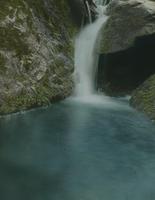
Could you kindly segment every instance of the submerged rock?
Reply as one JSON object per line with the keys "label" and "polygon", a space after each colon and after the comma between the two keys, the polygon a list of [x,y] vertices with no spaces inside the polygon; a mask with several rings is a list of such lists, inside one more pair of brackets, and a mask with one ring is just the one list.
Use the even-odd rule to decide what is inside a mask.
{"label": "submerged rock", "polygon": [[149,116],[151,119],[155,121],[155,74],[154,74],[134,91],[131,98],[130,103],[131,105],[140,111],[141,111]]}
{"label": "submerged rock", "polygon": [[0,114],[4,114],[26,109],[37,106],[46,105],[53,101],[62,99],[71,94],[73,85],[72,77],[73,67],[73,43],[72,39],[76,28],[75,27],[71,18],[69,7],[66,0],[26,0],[28,1],[20,0],[6,0],[0,3]]}

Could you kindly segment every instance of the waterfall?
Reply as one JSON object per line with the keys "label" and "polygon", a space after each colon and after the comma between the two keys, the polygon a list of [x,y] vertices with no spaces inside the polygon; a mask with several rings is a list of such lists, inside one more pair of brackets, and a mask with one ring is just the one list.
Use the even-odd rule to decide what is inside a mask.
{"label": "waterfall", "polygon": [[75,43],[75,96],[85,98],[92,96],[95,92],[95,81],[96,71],[98,59],[97,53],[95,53],[96,43],[97,38],[99,34],[99,32],[101,28],[104,24],[106,22],[107,18],[103,13],[101,17],[101,14],[96,21],[88,25],[81,30],[81,32],[77,35]]}

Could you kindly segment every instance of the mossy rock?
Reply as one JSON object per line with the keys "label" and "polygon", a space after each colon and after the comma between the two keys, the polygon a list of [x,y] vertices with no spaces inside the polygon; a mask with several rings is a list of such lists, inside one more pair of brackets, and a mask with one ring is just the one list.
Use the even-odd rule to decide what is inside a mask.
{"label": "mossy rock", "polygon": [[133,92],[130,102],[131,105],[140,111],[141,111],[147,115],[153,120],[155,121],[155,75],[153,75],[148,79],[139,87]]}
{"label": "mossy rock", "polygon": [[49,105],[49,103],[63,99],[71,94],[73,86],[72,76],[73,70],[73,56],[74,54],[73,39],[76,32],[76,27],[71,18],[70,9],[66,0],[26,0],[28,1],[20,0],[7,0],[0,4],[0,86],[0,114],[5,114],[22,110],[25,110],[36,106]]}

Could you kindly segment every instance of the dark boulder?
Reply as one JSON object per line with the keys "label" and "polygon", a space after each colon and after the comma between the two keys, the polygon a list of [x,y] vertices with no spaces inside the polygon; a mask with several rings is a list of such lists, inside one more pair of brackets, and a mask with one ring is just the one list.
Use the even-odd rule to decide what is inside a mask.
{"label": "dark boulder", "polygon": [[155,1],[133,0],[113,0],[109,5],[106,12],[109,17],[106,23],[103,27],[99,38],[100,46],[98,52],[100,56],[98,69],[97,82],[97,88],[106,92],[111,95],[122,95],[131,93],[133,89],[134,89],[146,80],[151,74],[155,73],[155,63],[154,59],[155,45]]}

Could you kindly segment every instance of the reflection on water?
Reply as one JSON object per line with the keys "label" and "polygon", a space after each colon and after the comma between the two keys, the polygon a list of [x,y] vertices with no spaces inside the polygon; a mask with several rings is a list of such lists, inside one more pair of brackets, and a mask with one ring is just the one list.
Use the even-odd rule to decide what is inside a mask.
{"label": "reflection on water", "polygon": [[17,115],[0,120],[0,199],[5,200],[102,200],[151,200],[155,199],[155,134],[155,127],[145,118],[133,110],[126,106],[124,101],[118,102],[109,106],[105,103],[96,105],[89,103],[72,101],[71,100],[60,104],[56,104],[47,109],[41,109],[20,115]]}

